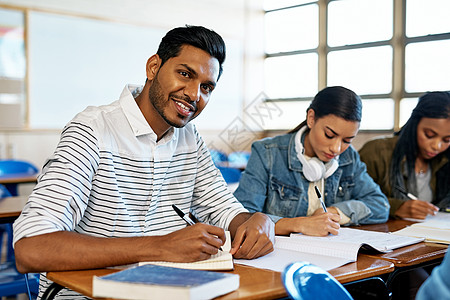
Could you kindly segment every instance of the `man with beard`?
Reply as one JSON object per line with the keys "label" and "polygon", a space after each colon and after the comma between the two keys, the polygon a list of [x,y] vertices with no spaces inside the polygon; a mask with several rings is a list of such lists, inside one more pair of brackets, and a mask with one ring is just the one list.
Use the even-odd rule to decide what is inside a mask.
{"label": "man with beard", "polygon": [[[222,71],[225,54],[225,44],[217,33],[200,26],[188,26],[173,29],[162,39],[157,53],[149,58],[146,67],[147,79],[143,87],[127,85],[124,89],[119,100],[101,107],[88,107],[65,126],[55,153],[46,162],[41,176],[21,215],[14,225],[15,248],[17,267],[20,272],[40,272],[100,268],[146,261],[163,261],[190,262],[207,259],[218,251],[225,241],[224,229],[230,231],[233,239],[231,253],[237,258],[255,258],[273,251],[274,225],[268,217],[261,213],[250,214],[229,192],[219,172],[214,166],[205,144],[190,121],[200,114],[208,102]],[[200,222],[188,227],[172,208],[174,204],[186,213],[191,212]],[[51,282],[42,273],[40,295]],[[62,294],[72,299],[80,295],[66,289]]]}

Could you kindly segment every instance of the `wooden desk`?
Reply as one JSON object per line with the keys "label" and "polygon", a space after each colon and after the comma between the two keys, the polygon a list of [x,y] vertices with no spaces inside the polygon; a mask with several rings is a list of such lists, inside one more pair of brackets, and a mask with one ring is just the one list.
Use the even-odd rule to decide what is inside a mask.
{"label": "wooden desk", "polygon": [[359,254],[357,261],[352,263],[346,264],[340,267],[330,270],[329,273],[335,277],[339,282],[343,284],[348,283],[359,280],[378,276],[390,273],[394,271],[394,264],[391,262],[385,260],[372,257],[365,255]]}
{"label": "wooden desk", "polygon": [[37,181],[37,175],[33,175],[31,176],[27,175],[25,176],[1,176],[0,179],[0,184],[11,184],[30,183],[36,183]]}
{"label": "wooden desk", "polygon": [[[385,260],[393,263],[395,267],[394,271],[390,273],[386,281],[386,284],[389,290],[392,290],[392,285],[395,279],[400,273],[427,266],[434,266],[441,263],[448,249],[448,245],[435,243],[423,242],[396,249],[391,252],[380,254],[372,254],[368,256]],[[382,224],[360,226],[357,228],[367,230],[383,232],[394,232],[414,223],[414,222],[403,220],[390,220],[386,223]]]}
{"label": "wooden desk", "polygon": [[8,197],[0,199],[0,223],[12,223],[20,214],[28,199],[28,197],[21,196],[17,196],[15,197]]}
{"label": "wooden desk", "polygon": [[36,183],[37,181],[37,175],[21,174],[7,174],[9,175],[0,176],[0,184],[3,184],[8,190],[12,196],[18,196],[18,185],[21,184],[32,183]]}
{"label": "wooden desk", "polygon": [[[448,248],[448,245],[435,243],[422,242],[420,243],[400,248],[387,253],[370,255],[370,256],[386,260],[392,262],[397,268],[408,267],[415,267],[429,263],[439,263],[443,258]],[[391,232],[396,231],[414,223],[414,222],[402,220],[389,220],[388,222],[383,224],[367,225],[360,226],[355,228],[361,229],[382,232]]]}
{"label": "wooden desk", "polygon": [[[281,281],[281,274],[277,272],[243,265],[235,264],[235,270],[229,272],[240,275],[240,285],[239,289],[233,292],[217,298],[222,300],[239,299],[274,299],[288,297]],[[388,273],[394,271],[394,265],[386,260],[382,260],[366,256],[362,256],[358,261],[335,269],[329,272],[341,282],[345,283]],[[94,275],[100,276],[119,271],[110,269],[99,269],[95,270],[72,271],[58,272],[47,272],[47,278],[60,285],[66,287],[92,298],[92,279]]]}

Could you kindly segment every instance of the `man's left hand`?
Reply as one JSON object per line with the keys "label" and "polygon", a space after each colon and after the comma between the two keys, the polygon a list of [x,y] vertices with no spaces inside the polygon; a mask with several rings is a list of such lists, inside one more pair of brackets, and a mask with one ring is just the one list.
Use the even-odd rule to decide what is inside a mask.
{"label": "man's left hand", "polygon": [[237,215],[230,224],[230,230],[233,235],[233,227],[238,226],[234,233],[234,236],[230,252],[235,258],[252,259],[265,255],[273,251],[274,239],[275,233],[274,229],[275,227],[273,221],[265,214],[257,212],[253,214],[245,213]]}

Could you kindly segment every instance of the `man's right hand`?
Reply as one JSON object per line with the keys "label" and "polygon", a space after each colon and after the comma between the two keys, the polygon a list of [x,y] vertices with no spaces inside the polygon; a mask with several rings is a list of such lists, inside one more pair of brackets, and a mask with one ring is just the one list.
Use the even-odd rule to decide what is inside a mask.
{"label": "man's right hand", "polygon": [[15,245],[16,266],[20,273],[31,273],[54,271],[60,271],[101,268],[131,264],[143,261],[159,261],[188,262],[203,260],[218,252],[218,249],[225,243],[225,234],[223,229],[213,226],[199,223],[163,236],[113,237],[96,237],[75,232],[61,231],[45,234],[22,238]]}
{"label": "man's right hand", "polygon": [[223,229],[215,226],[201,223],[196,224],[160,237],[161,238],[158,242],[158,246],[161,250],[161,260],[179,262],[191,262],[208,259],[213,255],[218,253],[219,249],[225,242],[225,233]]}

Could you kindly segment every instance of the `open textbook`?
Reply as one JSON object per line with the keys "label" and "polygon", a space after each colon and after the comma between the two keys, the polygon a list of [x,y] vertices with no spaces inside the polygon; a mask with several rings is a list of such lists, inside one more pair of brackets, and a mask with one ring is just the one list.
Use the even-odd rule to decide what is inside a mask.
{"label": "open textbook", "polygon": [[443,214],[435,218],[430,218],[426,221],[420,223],[416,223],[403,229],[397,231],[392,233],[399,235],[424,238],[428,242],[433,242],[446,244],[450,244],[450,224],[449,213],[440,213]]}
{"label": "open textbook", "polygon": [[395,235],[388,233],[370,231],[348,228],[341,228],[338,235],[329,235],[325,237],[320,237],[308,236],[301,234],[293,234],[289,237],[279,236],[275,236],[275,242],[274,251],[265,256],[252,260],[235,259],[235,263],[243,264],[282,272],[287,265],[295,261],[306,261],[328,270],[338,267],[347,263],[356,261],[359,250],[364,249],[377,252],[387,252],[397,248],[417,243],[423,241],[423,238],[416,238],[412,237]]}
{"label": "open textbook", "polygon": [[181,268],[185,269],[206,270],[234,270],[233,257],[229,252],[231,248],[231,240],[230,231],[225,231],[226,239],[225,243],[222,247],[223,251],[219,251],[216,255],[212,255],[209,259],[195,262],[187,263],[167,262],[163,261],[153,262],[140,262],[138,265],[140,266],[150,264],[171,267]]}

